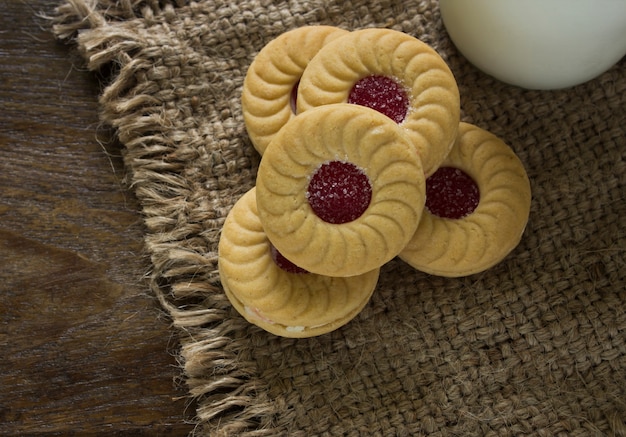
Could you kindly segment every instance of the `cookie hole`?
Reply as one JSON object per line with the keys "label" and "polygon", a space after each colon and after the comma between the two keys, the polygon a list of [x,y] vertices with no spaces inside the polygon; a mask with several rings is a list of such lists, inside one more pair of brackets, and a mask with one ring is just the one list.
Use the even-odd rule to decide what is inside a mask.
{"label": "cookie hole", "polygon": [[401,123],[406,118],[409,108],[409,95],[406,89],[396,80],[390,77],[382,75],[371,75],[358,80],[353,86],[348,97],[348,103],[369,107],[387,116],[392,119],[397,123]]}
{"label": "cookie hole", "polygon": [[306,195],[313,212],[321,219],[326,222],[336,224],[342,224],[355,220],[361,216],[369,206],[372,195],[372,189],[369,179],[362,169],[350,162],[336,161],[330,161],[323,164],[315,171],[310,180]]}
{"label": "cookie hole", "polygon": [[293,114],[296,114],[297,110],[297,106],[298,88],[300,81],[298,80],[294,85],[291,90],[290,97],[290,107]]}
{"label": "cookie hole", "polygon": [[276,265],[285,271],[289,273],[298,274],[305,274],[309,272],[293,263],[283,256],[274,246],[270,244],[270,252],[272,259]]}
{"label": "cookie hole", "polygon": [[480,194],[478,186],[472,177],[462,170],[458,168],[445,166],[440,168],[426,180],[426,207],[430,213],[441,218],[456,219],[460,219],[472,214],[479,204],[480,198]]}

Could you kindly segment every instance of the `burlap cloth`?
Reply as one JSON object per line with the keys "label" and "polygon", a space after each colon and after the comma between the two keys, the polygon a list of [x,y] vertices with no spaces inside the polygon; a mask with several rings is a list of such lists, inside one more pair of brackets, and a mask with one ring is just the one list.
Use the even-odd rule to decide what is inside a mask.
{"label": "burlap cloth", "polygon": [[[101,94],[102,120],[117,129],[133,189],[141,203],[146,225],[145,241],[153,263],[152,284],[180,339],[180,364],[191,398],[197,399],[197,435],[339,436],[608,435],[626,436],[626,67],[624,60],[597,79],[564,91],[529,91],[503,84],[479,72],[459,54],[444,31],[436,0],[264,0],[177,2],[150,0],[66,0],[56,11],[54,32],[61,38],[75,40],[91,70],[100,70],[111,78]],[[233,203],[254,184],[259,157],[250,144],[243,123],[240,98],[243,77],[254,56],[267,42],[288,29],[316,23],[335,25],[351,30],[369,26],[388,27],[414,35],[434,47],[449,64],[458,81],[462,102],[462,119],[494,132],[514,148],[526,167],[534,190],[530,221],[520,245],[505,261],[484,273],[461,279],[445,279],[417,272],[397,259],[385,265],[372,300],[353,322],[331,334],[305,340],[281,339],[248,324],[230,306],[219,285],[216,250],[222,224]]]}

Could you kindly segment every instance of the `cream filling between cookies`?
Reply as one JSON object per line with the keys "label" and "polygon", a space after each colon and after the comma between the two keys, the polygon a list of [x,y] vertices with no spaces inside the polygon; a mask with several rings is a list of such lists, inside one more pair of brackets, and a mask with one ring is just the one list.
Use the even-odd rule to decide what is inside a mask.
{"label": "cream filling between cookies", "polygon": [[282,324],[277,323],[270,319],[262,315],[260,310],[257,308],[255,308],[245,305],[244,308],[245,311],[250,317],[271,325],[279,326],[283,328],[289,332],[303,332],[307,329],[313,329],[320,328],[325,326],[330,325],[334,322],[308,326],[302,326],[298,325],[294,326],[290,326]]}

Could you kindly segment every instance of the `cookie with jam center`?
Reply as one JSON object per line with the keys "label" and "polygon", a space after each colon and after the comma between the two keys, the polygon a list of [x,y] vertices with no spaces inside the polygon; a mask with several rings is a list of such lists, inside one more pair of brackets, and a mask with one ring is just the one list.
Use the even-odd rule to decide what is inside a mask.
{"label": "cookie with jam center", "polygon": [[310,337],[330,332],[348,323],[360,312],[370,299],[378,281],[379,268],[360,275],[349,277],[329,277],[311,273],[295,265],[282,256],[267,238],[257,212],[256,188],[252,188],[237,201],[226,219],[219,242],[218,260],[221,283],[229,300],[238,312],[250,322],[276,335],[287,337]]}
{"label": "cookie with jam center", "polygon": [[427,177],[437,169],[449,152],[454,142],[460,119],[460,98],[456,80],[446,63],[433,48],[416,38],[402,32],[380,28],[372,28],[353,31],[335,39],[322,47],[309,63],[302,75],[298,88],[297,111],[302,112],[311,108],[333,103],[350,103],[371,107],[390,117],[405,130],[419,153]]}
{"label": "cookie with jam center", "polygon": [[262,154],[270,141],[280,128],[296,114],[297,87],[303,72],[309,62],[323,45],[349,32],[333,26],[318,26],[304,26],[283,33],[263,47],[254,59],[245,75],[242,93],[242,108],[245,125],[249,136],[255,149]]}
{"label": "cookie with jam center", "polygon": [[416,230],[425,203],[425,181],[420,159],[404,130],[390,119],[374,109],[345,103],[316,107],[299,114],[287,123],[274,138],[264,153],[259,167],[256,184],[259,216],[269,239],[286,258],[308,271],[327,276],[354,276],[379,267],[397,255],[406,245]]}
{"label": "cookie with jam center", "polygon": [[529,178],[521,161],[510,147],[492,133],[467,123],[460,123],[458,137],[452,150],[442,165],[426,182],[426,206],[416,233],[400,254],[400,258],[418,270],[435,275],[450,277],[465,276],[481,272],[499,263],[519,244],[529,218],[531,202],[531,190]]}

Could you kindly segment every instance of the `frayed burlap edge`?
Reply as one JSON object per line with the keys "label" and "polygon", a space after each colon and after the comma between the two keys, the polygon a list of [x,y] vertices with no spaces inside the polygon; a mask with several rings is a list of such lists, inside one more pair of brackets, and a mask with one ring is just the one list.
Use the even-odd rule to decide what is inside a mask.
{"label": "frayed burlap edge", "polygon": [[[195,434],[204,435],[224,435],[271,436],[284,435],[284,430],[273,423],[279,405],[269,399],[265,385],[257,376],[256,362],[241,357],[241,344],[236,341],[249,326],[241,318],[232,318],[232,308],[218,285],[206,281],[197,267],[214,265],[193,250],[192,234],[201,230],[185,228],[177,235],[152,232],[146,238],[146,246],[153,265],[149,278],[151,289],[171,319],[180,341],[179,359],[192,403],[194,399],[203,398],[197,405]],[[63,40],[74,39],[90,70],[113,66],[111,81],[103,90],[99,100],[102,122],[115,128],[119,139],[126,147],[124,154],[125,165],[130,171],[130,185],[142,204],[146,223],[149,229],[158,229],[161,221],[176,214],[167,210],[169,200],[188,196],[190,191],[183,177],[176,175],[180,163],[186,159],[180,151],[160,142],[158,136],[166,121],[153,117],[138,122],[135,110],[156,104],[149,95],[121,96],[133,86],[135,73],[146,66],[129,55],[145,46],[132,26],[134,19],[141,18],[142,25],[147,26],[156,19],[166,19],[187,2],[183,0],[162,1],[152,0],[68,0],[57,8],[52,20],[54,35]],[[186,240],[190,242],[189,251],[172,241]],[[155,168],[159,156],[173,158],[168,162],[164,160]],[[289,412],[282,412],[281,421],[289,421]],[[219,229],[208,230],[215,241]],[[206,367],[214,368],[213,376],[207,377]],[[175,279],[193,278],[185,281]]]}

